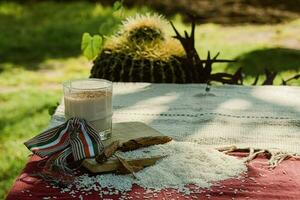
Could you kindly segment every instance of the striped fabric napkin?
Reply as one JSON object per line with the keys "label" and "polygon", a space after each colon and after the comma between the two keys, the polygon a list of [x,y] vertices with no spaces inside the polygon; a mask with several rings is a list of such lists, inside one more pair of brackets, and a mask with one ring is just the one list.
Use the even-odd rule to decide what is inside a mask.
{"label": "striped fabric napkin", "polygon": [[24,143],[27,148],[32,152],[40,157],[44,157],[48,156],[52,162],[52,167],[54,166],[59,168],[68,173],[71,169],[68,167],[67,160],[69,158],[74,161],[79,161],[86,158],[91,158],[102,153],[104,150],[104,146],[101,140],[100,136],[90,123],[89,124],[86,120],[77,118],[71,118],[63,124],[45,131]]}

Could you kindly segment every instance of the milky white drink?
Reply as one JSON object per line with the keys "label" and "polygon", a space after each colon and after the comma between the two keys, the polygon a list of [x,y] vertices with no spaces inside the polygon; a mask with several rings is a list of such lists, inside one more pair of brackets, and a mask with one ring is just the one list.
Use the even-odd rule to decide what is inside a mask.
{"label": "milky white drink", "polygon": [[112,89],[111,82],[105,80],[97,79],[87,79],[85,80],[77,80],[64,83],[64,91],[65,115],[67,119],[74,117],[82,118],[88,121],[94,126],[101,136],[102,140],[107,139],[111,136],[112,114]]}

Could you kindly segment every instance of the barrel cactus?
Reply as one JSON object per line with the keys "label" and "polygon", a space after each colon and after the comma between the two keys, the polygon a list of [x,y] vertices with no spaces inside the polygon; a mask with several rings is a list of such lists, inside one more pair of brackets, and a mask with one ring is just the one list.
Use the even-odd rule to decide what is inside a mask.
{"label": "barrel cactus", "polygon": [[167,34],[165,28],[169,26],[169,23],[162,16],[154,14],[148,14],[144,15],[137,15],[124,21],[117,34],[107,39],[99,56],[94,60],[94,64],[91,71],[91,78],[102,78],[117,82],[141,82],[164,83],[182,83],[186,82],[185,71],[181,61],[185,56],[185,52],[180,42]]}

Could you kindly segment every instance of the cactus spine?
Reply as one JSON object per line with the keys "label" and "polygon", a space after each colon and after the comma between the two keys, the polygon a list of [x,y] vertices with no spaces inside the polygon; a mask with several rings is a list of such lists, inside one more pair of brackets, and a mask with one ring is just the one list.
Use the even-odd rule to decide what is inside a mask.
{"label": "cactus spine", "polygon": [[148,14],[144,15],[137,15],[124,21],[118,33],[107,40],[102,51],[95,61],[91,73],[91,77],[96,78],[104,78],[112,81],[133,82],[173,83],[182,83],[186,82],[185,78],[186,70],[183,69],[181,59],[185,57],[185,53],[183,48],[179,41],[167,35],[165,28],[169,26],[169,24],[162,16],[154,14]]}

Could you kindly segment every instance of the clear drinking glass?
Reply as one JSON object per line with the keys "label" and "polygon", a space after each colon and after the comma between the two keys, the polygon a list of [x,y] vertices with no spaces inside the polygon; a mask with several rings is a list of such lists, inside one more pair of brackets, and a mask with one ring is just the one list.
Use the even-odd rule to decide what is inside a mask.
{"label": "clear drinking glass", "polygon": [[65,115],[66,119],[74,117],[82,118],[90,122],[99,133],[103,141],[111,137],[112,131],[112,82],[102,79],[80,79],[78,80],[73,80],[67,81],[63,83],[64,95]]}

